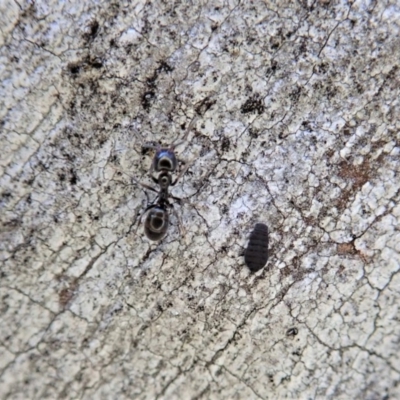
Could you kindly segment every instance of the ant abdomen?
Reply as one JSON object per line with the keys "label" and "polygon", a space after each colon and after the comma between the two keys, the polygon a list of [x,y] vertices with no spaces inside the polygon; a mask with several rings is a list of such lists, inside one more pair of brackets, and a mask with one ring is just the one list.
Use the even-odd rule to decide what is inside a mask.
{"label": "ant abdomen", "polygon": [[144,224],[144,232],[148,239],[155,241],[161,240],[166,234],[168,229],[169,223],[169,215],[167,209],[161,206],[155,206],[148,211]]}

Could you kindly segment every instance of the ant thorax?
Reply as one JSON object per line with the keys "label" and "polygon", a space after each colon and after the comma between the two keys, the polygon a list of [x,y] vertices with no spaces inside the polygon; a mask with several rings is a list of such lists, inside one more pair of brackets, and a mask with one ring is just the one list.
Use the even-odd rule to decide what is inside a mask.
{"label": "ant thorax", "polygon": [[159,175],[158,179],[157,177],[157,183],[158,183],[160,187],[160,191],[167,191],[169,187],[170,187],[172,183],[172,179],[171,175],[167,172],[161,172]]}

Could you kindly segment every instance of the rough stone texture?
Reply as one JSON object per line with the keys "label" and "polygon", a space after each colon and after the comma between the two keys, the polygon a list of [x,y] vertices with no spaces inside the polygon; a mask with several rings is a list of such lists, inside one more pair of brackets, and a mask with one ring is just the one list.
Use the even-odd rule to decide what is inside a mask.
{"label": "rough stone texture", "polygon": [[[399,180],[400,14],[399,1],[296,1],[154,2],[2,1],[0,10],[1,240],[0,398],[11,399],[400,399],[400,285]],[[185,144],[177,147],[178,158],[192,166],[171,192],[188,200],[175,207],[167,237],[160,243],[151,243],[135,225],[142,210],[156,195],[133,182],[132,178],[151,185],[148,173],[153,154],[141,148],[146,141],[168,144],[181,137],[195,114],[197,118]],[[270,258],[264,270],[251,275],[240,254],[256,221],[266,222],[270,230]]]}

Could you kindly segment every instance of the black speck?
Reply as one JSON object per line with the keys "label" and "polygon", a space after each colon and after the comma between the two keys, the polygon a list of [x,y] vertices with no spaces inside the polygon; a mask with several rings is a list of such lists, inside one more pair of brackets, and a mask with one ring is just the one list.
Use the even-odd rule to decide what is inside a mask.
{"label": "black speck", "polygon": [[278,63],[274,60],[271,61],[271,66],[267,69],[266,74],[267,76],[272,74],[275,73],[278,68]]}
{"label": "black speck", "polygon": [[96,20],[94,21],[90,24],[90,36],[93,38],[97,35],[99,26],[98,20],[97,22]]}
{"label": "black speck", "polygon": [[69,63],[68,68],[71,74],[75,75],[80,73],[80,69],[81,69],[79,64],[70,64]]}
{"label": "black speck", "polygon": [[78,178],[75,171],[72,168],[70,171],[71,175],[70,182],[71,185],[75,185],[77,182]]}
{"label": "black speck", "polygon": [[102,62],[98,60],[93,60],[95,61],[91,61],[89,65],[93,68],[98,69],[99,69],[103,67],[103,63]]}
{"label": "black speck", "polygon": [[258,130],[257,130],[253,128],[249,128],[249,136],[252,138],[256,139],[258,136],[258,132],[259,134]]}

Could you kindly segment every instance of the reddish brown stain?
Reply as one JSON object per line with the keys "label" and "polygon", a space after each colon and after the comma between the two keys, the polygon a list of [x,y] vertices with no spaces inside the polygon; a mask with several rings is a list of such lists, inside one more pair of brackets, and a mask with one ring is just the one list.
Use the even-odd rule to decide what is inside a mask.
{"label": "reddish brown stain", "polygon": [[356,190],[360,189],[364,184],[370,180],[370,168],[371,170],[370,164],[368,160],[364,160],[362,164],[355,166],[345,161],[341,162],[339,165],[339,171],[338,175],[342,178],[346,180],[351,181],[353,189]]}
{"label": "reddish brown stain", "polygon": [[71,299],[73,298],[76,287],[76,284],[72,284],[72,285],[67,287],[63,289],[59,292],[59,303],[62,308],[65,308]]}

